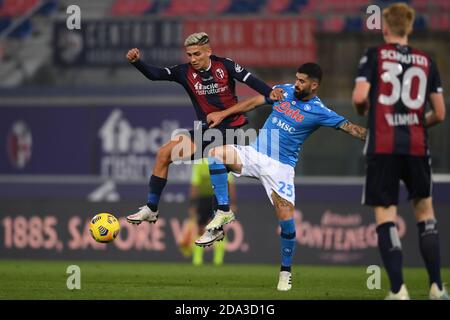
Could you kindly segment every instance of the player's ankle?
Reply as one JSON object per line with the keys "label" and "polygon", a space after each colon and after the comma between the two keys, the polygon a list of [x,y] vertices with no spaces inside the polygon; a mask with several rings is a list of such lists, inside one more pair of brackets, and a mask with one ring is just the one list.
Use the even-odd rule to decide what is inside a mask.
{"label": "player's ankle", "polygon": [[225,204],[227,205],[218,205],[218,209],[222,211],[226,212],[230,211],[230,207],[229,204]]}

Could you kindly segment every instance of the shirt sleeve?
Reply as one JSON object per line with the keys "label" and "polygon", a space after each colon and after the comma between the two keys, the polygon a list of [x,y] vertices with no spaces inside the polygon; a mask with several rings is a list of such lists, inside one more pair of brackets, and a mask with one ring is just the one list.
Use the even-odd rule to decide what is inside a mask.
{"label": "shirt sleeve", "polygon": [[342,125],[343,123],[347,122],[347,119],[340,115],[335,112],[327,107],[323,105],[319,107],[321,108],[320,113],[319,122],[321,126],[334,127],[332,128],[339,129]]}
{"label": "shirt sleeve", "polygon": [[370,82],[375,71],[374,65],[375,59],[375,52],[376,54],[375,48],[368,48],[360,60],[358,68],[357,76],[355,80],[356,81],[365,81]]}
{"label": "shirt sleeve", "polygon": [[269,97],[270,93],[273,90],[266,83],[259,79],[255,77],[248,71],[237,63],[230,59],[226,58],[223,61],[231,77],[241,82],[246,84],[253,89],[264,96]]}
{"label": "shirt sleeve", "polygon": [[434,61],[430,59],[430,69],[428,78],[429,84],[429,92],[432,93],[443,93],[443,89],[442,86],[439,72],[437,66]]}
{"label": "shirt sleeve", "polygon": [[132,65],[138,69],[141,73],[149,79],[155,81],[161,80],[172,81],[176,81],[175,72],[176,74],[176,67],[178,66],[170,67],[171,68],[167,67],[162,68],[150,65],[141,60],[137,60],[137,61],[132,63]]}

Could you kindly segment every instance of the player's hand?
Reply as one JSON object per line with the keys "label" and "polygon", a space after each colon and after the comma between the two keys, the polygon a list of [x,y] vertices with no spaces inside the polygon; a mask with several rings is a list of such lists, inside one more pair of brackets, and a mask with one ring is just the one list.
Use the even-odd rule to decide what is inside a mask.
{"label": "player's hand", "polygon": [[270,96],[269,96],[271,100],[278,101],[283,101],[284,99],[284,95],[285,91],[284,90],[280,88],[275,88],[277,89],[273,89],[270,93]]}
{"label": "player's hand", "polygon": [[129,62],[133,63],[140,59],[140,53],[139,49],[135,48],[133,48],[128,51],[126,56]]}
{"label": "player's hand", "polygon": [[213,128],[220,124],[223,121],[224,117],[223,113],[219,111],[217,112],[213,112],[208,114],[206,119],[209,126],[209,128]]}

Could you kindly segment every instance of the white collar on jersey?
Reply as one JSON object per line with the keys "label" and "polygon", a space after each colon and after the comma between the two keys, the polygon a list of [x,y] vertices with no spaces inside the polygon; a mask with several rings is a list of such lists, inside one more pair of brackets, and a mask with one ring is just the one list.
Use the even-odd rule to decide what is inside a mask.
{"label": "white collar on jersey", "polygon": [[211,69],[212,63],[211,58],[210,61],[208,68],[200,71],[201,72],[209,71]]}

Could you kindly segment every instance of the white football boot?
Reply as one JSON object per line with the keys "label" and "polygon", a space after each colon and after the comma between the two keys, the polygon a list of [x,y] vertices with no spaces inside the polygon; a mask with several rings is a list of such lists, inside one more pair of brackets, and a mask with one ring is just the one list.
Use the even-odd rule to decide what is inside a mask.
{"label": "white football boot", "polygon": [[388,296],[384,299],[387,300],[410,300],[409,294],[405,285],[403,283],[401,287],[399,291],[400,292],[394,293],[391,291],[389,291]]}
{"label": "white football boot", "polygon": [[211,245],[216,241],[220,241],[224,239],[225,234],[223,229],[218,229],[214,230],[206,230],[202,236],[198,239],[195,242],[196,245],[202,247],[206,247]]}
{"label": "white football boot", "polygon": [[148,221],[150,223],[154,223],[157,221],[158,217],[158,211],[154,212],[146,205],[145,205],[141,207],[140,207],[138,212],[134,214],[127,216],[127,222],[131,223],[132,224],[138,224],[138,225],[144,221]]}
{"label": "white football boot", "polygon": [[291,289],[292,285],[292,279],[291,272],[285,271],[280,271],[279,277],[279,281],[277,286],[277,290],[282,291],[287,291]]}
{"label": "white football boot", "polygon": [[209,223],[206,227],[206,230],[213,230],[218,229],[227,224],[235,220],[235,218],[234,214],[231,210],[227,212],[221,210],[217,210],[214,217]]}
{"label": "white football boot", "polygon": [[444,284],[443,285],[442,290],[439,290],[439,289],[436,283],[433,283],[430,288],[429,297],[430,300],[450,300],[450,298]]}

